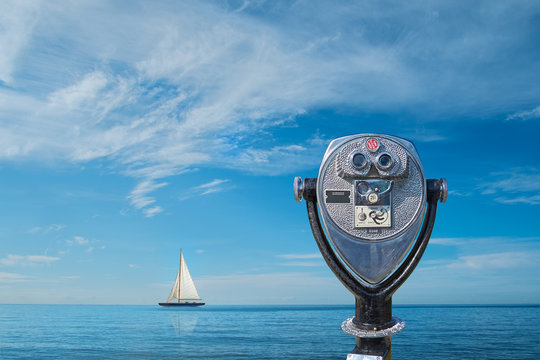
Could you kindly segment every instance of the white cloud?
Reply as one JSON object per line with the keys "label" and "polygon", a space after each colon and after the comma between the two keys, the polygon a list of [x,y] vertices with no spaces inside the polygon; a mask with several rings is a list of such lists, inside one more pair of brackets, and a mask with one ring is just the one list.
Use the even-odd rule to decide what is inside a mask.
{"label": "white cloud", "polygon": [[152,207],[143,209],[143,213],[144,213],[146,217],[152,217],[159,213],[163,211],[163,208],[159,206],[154,206]]}
{"label": "white cloud", "polygon": [[54,231],[59,231],[65,228],[67,226],[64,224],[53,224],[49,226],[45,229],[45,231],[46,233]]}
{"label": "white cloud", "polygon": [[36,233],[40,231],[41,231],[42,228],[40,227],[35,227],[30,229],[26,232],[31,233]]}
{"label": "white cloud", "polygon": [[75,242],[76,242],[80,245],[88,244],[89,241],[86,239],[80,236],[74,236],[74,238],[73,238]]}
{"label": "white cloud", "polygon": [[215,179],[208,183],[207,183],[194,187],[195,190],[201,189],[205,190],[211,188],[213,188],[217,186],[230,181],[229,179]]}
{"label": "white cloud", "polygon": [[27,231],[29,233],[36,233],[41,232],[43,233],[56,232],[60,231],[66,227],[66,225],[62,224],[52,224],[44,228],[39,226],[32,228]]}
{"label": "white cloud", "polygon": [[54,257],[43,255],[16,255],[10,254],[4,258],[0,258],[0,265],[9,266],[27,266],[44,265],[44,264],[48,265],[61,259],[58,257]]}
{"label": "white cloud", "polygon": [[107,85],[108,81],[105,75],[99,71],[95,71],[87,74],[77,83],[58,90],[52,93],[49,97],[49,105],[60,108],[64,111],[77,110],[85,104],[93,105],[100,91]]}
{"label": "white cloud", "polygon": [[417,127],[414,132],[407,133],[406,132],[401,135],[405,138],[413,140],[417,142],[434,142],[443,141],[447,139],[447,137],[442,135],[439,131],[431,130],[421,127]]}
{"label": "white cloud", "polygon": [[540,240],[540,237],[520,237],[498,236],[488,236],[484,237],[456,237],[440,238],[436,237],[429,240],[429,244],[433,244],[447,246],[465,246],[471,248],[482,248],[495,247],[500,248],[504,246],[515,248],[519,246],[534,244],[534,242]]}
{"label": "white cloud", "polygon": [[73,239],[67,240],[66,241],[67,244],[71,246],[71,245],[76,244],[81,245],[85,245],[89,243],[89,240],[88,240],[81,236],[73,236]]}
{"label": "white cloud", "polygon": [[148,196],[148,194],[169,184],[165,182],[157,183],[152,180],[145,180],[140,182],[130,194],[128,197],[131,201],[135,208],[140,209],[145,208],[154,203],[155,203],[155,198]]}
{"label": "white cloud", "polygon": [[540,171],[534,168],[515,168],[509,171],[492,173],[491,172],[490,177],[499,179],[489,182],[485,182],[477,187],[482,190],[482,194],[493,194],[499,191],[516,193],[519,192],[540,191]]}
{"label": "white cloud", "polygon": [[238,154],[234,161],[228,164],[230,168],[246,170],[256,174],[264,174],[277,175],[304,168],[309,164],[312,166],[318,163],[324,152],[324,148],[328,145],[319,142],[315,143],[311,138],[300,145],[299,144],[284,146],[275,146],[267,149],[250,147],[243,150]]}
{"label": "white cloud", "polygon": [[[442,246],[446,248],[453,248],[450,253],[458,253],[452,256],[444,255],[437,258],[433,258],[421,262],[418,271],[436,273],[438,278],[445,279],[468,279],[472,282],[487,276],[495,283],[497,278],[508,280],[515,277],[528,278],[533,277],[540,271],[537,259],[540,258],[540,249],[538,245],[539,237],[524,237],[491,236],[487,237],[470,237],[434,238],[430,240],[429,254],[431,246]],[[439,249],[432,254],[445,254],[446,250]]]}
{"label": "white cloud", "polygon": [[0,283],[14,283],[28,281],[30,277],[16,273],[12,273],[0,272]]}
{"label": "white cloud", "polygon": [[203,191],[201,194],[201,196],[202,196],[214,193],[223,191],[223,188],[222,188],[214,187],[216,188],[211,188]]}
{"label": "white cloud", "polygon": [[325,264],[320,253],[312,253],[308,254],[280,254],[275,257],[288,260],[299,260],[318,259],[322,261],[291,261],[278,264],[281,266],[300,267],[320,267],[325,265]]}
{"label": "white cloud", "polygon": [[281,266],[294,267],[320,267],[325,265],[324,262],[313,262],[299,261],[291,262],[293,261],[289,262],[283,263],[278,264]]}
{"label": "white cloud", "polygon": [[276,257],[286,259],[317,259],[322,258],[322,257],[320,253],[311,253],[309,254],[281,254],[276,256]]}
{"label": "white cloud", "polygon": [[519,204],[536,205],[540,204],[540,193],[539,195],[527,196],[522,196],[509,198],[503,197],[497,197],[496,196],[495,201],[506,204]]}
{"label": "white cloud", "polygon": [[489,253],[470,255],[462,255],[455,258],[434,260],[430,262],[424,262],[421,267],[421,271],[460,271],[460,274],[464,274],[468,271],[494,272],[503,269],[525,269],[529,271],[533,268],[538,267],[537,259],[540,255],[540,250],[529,250],[525,251],[506,251],[494,253]]}
{"label": "white cloud", "polygon": [[200,185],[195,187],[194,190],[201,190],[200,195],[207,195],[212,193],[219,192],[223,191],[225,188],[221,186],[221,185],[230,181],[229,179],[214,179],[214,180],[208,183]]}
{"label": "white cloud", "polygon": [[[485,11],[487,3],[480,4],[471,11],[469,4],[434,4],[420,10],[417,4],[404,3],[390,9],[377,3],[349,3],[337,5],[323,2],[268,5],[273,10],[261,17],[257,6],[247,2],[238,9],[230,9],[223,3],[188,2],[157,2],[151,6],[136,4],[120,18],[109,3],[78,2],[67,6],[49,2],[40,6],[8,1],[0,7],[0,48],[7,49],[0,54],[0,80],[14,86],[0,89],[0,159],[47,159],[60,161],[83,162],[105,159],[113,163],[112,170],[136,178],[137,184],[127,198],[134,207],[149,217],[164,211],[151,194],[166,184],[163,179],[177,175],[197,166],[225,167],[260,174],[281,174],[313,166],[319,162],[324,145],[310,141],[311,134],[294,141],[274,143],[273,129],[295,125],[295,118],[313,109],[332,107],[352,107],[364,110],[422,109],[421,113],[455,111],[473,112],[482,109],[488,112],[522,103],[537,93],[536,62],[522,57],[519,46],[529,46],[527,27],[521,17],[533,12],[507,4],[499,12]],[[486,65],[502,53],[517,54],[507,60],[505,77],[495,76]],[[412,135],[422,141],[440,141],[444,136],[433,132],[423,131]],[[457,14],[464,9],[477,21],[464,22]],[[383,34],[379,30],[379,23],[391,24]],[[515,35],[511,47],[506,41],[510,33]],[[447,32],[447,28],[461,28],[460,32]],[[444,18],[433,15],[440,12],[449,13]],[[219,190],[215,187],[207,190],[206,195]]]}
{"label": "white cloud", "polygon": [[429,240],[429,244],[446,245],[454,246],[457,245],[462,244],[468,240],[465,238],[432,238]]}
{"label": "white cloud", "polygon": [[230,182],[230,179],[215,179],[211,181],[194,187],[193,187],[183,195],[180,198],[180,200],[185,200],[191,198],[195,196],[203,196],[215,193],[224,191],[232,188],[232,186],[226,187],[222,185]]}
{"label": "white cloud", "polygon": [[449,190],[448,193],[449,195],[456,196],[461,196],[465,197],[473,195],[472,194],[471,192],[456,190]]}
{"label": "white cloud", "polygon": [[527,267],[535,264],[540,254],[537,252],[503,252],[501,253],[497,253],[463,256],[459,257],[458,260],[447,265],[450,268],[460,268],[483,269],[500,269],[522,267]]}
{"label": "white cloud", "polygon": [[489,178],[494,179],[480,184],[477,188],[485,195],[496,195],[495,201],[507,204],[521,204],[536,205],[540,204],[540,171],[535,168],[514,168],[508,171],[491,173]]}
{"label": "white cloud", "polygon": [[30,40],[33,29],[36,23],[39,12],[39,2],[22,2],[15,0],[8,0],[0,2],[0,24],[2,24],[0,31],[0,61],[0,82],[12,83],[13,79],[13,73],[16,69],[17,60],[21,52],[27,45]]}
{"label": "white cloud", "polygon": [[524,111],[518,112],[507,116],[505,121],[514,121],[512,120],[524,121],[534,119],[539,119],[540,117],[540,106],[538,106],[534,108],[535,109]]}

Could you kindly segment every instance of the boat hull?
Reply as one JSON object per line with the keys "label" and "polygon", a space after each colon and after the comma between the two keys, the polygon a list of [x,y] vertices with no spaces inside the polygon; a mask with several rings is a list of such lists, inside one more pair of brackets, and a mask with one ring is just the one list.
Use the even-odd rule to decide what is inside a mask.
{"label": "boat hull", "polygon": [[170,302],[172,303],[157,303],[161,306],[166,307],[195,307],[205,305],[205,303],[201,302],[183,303],[174,303]]}

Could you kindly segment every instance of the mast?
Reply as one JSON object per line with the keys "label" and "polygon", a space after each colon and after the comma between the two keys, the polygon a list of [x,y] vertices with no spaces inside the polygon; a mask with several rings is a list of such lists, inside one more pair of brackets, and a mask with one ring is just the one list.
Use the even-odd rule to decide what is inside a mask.
{"label": "mast", "polygon": [[178,276],[179,280],[179,285],[177,289],[178,293],[177,294],[177,302],[180,303],[181,301],[180,295],[181,283],[182,275],[181,270],[182,272],[183,254],[182,249],[180,249],[180,260]]}

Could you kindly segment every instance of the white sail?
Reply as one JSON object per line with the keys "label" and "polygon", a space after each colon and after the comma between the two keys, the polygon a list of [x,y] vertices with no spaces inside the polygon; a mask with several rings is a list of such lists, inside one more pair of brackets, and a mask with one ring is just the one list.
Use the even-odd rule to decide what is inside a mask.
{"label": "white sail", "polygon": [[176,279],[170,294],[166,302],[170,302],[174,299],[179,301],[184,300],[201,300],[197,290],[189,272],[187,265],[184,259],[182,251],[181,251],[179,272],[178,270]]}
{"label": "white sail", "polygon": [[178,272],[177,275],[175,282],[168,297],[167,302],[171,302],[172,300],[177,299],[177,297],[179,289],[179,280],[180,272]]}

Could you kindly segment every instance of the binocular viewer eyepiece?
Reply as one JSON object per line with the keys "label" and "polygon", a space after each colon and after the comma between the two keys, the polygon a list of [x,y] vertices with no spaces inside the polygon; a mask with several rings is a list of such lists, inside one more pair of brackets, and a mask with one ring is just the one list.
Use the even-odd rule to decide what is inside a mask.
{"label": "binocular viewer eyepiece", "polygon": [[[294,178],[294,194],[296,201],[306,200],[309,220],[313,233],[323,257],[337,277],[356,297],[357,312],[355,317],[348,320],[342,326],[343,330],[357,337],[357,346],[351,355],[358,354],[368,355],[373,352],[390,359],[390,336],[404,328],[404,322],[391,316],[391,296],[415,268],[427,245],[434,224],[437,202],[446,202],[447,184],[445,179],[430,179],[426,180],[420,159],[414,146],[410,141],[395,136],[380,134],[358,134],[333,140],[329,145],[323,158],[317,178]],[[375,338],[388,340],[378,342],[377,350],[369,349]]]}

